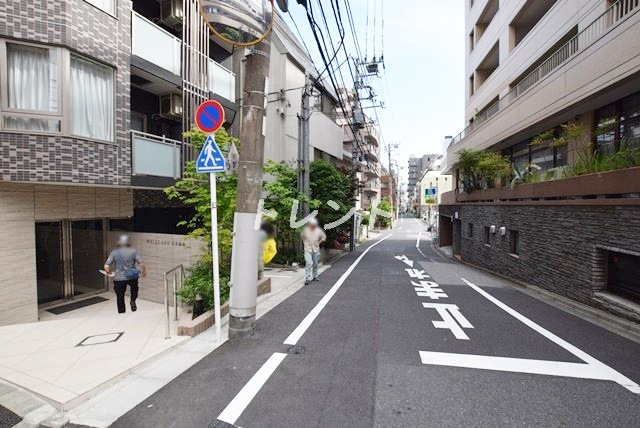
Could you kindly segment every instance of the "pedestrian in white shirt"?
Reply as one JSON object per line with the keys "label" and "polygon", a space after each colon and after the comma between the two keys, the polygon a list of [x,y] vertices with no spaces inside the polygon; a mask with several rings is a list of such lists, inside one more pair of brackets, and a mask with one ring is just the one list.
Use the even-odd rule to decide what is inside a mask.
{"label": "pedestrian in white shirt", "polygon": [[318,276],[318,266],[320,255],[320,244],[326,240],[326,235],[319,225],[317,220],[314,218],[307,223],[300,235],[304,245],[305,271],[305,285],[309,284],[312,281],[319,281]]}

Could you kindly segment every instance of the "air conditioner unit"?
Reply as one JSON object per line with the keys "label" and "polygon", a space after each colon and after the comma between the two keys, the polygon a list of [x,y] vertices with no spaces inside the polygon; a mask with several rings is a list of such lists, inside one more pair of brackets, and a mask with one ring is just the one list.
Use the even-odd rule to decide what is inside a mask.
{"label": "air conditioner unit", "polygon": [[171,93],[171,94],[162,95],[160,98],[160,114],[162,117],[171,118],[181,117],[183,113],[182,95],[180,94]]}
{"label": "air conditioner unit", "polygon": [[183,0],[162,0],[161,5],[161,16],[160,21],[164,24],[170,27],[176,27],[181,25],[183,21]]}

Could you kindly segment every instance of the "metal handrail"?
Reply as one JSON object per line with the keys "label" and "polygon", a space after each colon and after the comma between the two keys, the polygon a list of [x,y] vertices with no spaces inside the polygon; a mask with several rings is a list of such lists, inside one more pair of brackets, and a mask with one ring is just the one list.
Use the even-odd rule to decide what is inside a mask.
{"label": "metal handrail", "polygon": [[174,317],[174,321],[178,321],[178,298],[177,293],[183,286],[186,275],[186,271],[183,264],[181,264],[162,274],[163,275],[163,279],[165,291],[164,299],[166,324],[165,327],[165,339],[170,339],[170,310],[169,301],[170,297],[169,292],[169,276],[173,275],[173,299],[175,315]]}
{"label": "metal handrail", "polygon": [[640,0],[619,0],[614,3],[601,15],[547,58],[543,63],[522,79],[504,96],[488,106],[479,114],[474,117],[474,121],[451,140],[447,150],[459,142],[481,125],[506,107],[552,72],[570,60],[578,53],[584,50],[633,13],[640,9]]}

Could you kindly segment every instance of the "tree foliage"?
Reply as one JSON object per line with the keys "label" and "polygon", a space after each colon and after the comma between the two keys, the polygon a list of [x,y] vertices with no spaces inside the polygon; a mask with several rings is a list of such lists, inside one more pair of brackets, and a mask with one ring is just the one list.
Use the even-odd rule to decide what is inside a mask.
{"label": "tree foliage", "polygon": [[[185,163],[183,178],[164,190],[165,195],[172,200],[177,200],[194,210],[194,214],[190,219],[179,222],[178,226],[186,227],[189,236],[207,243],[207,248],[197,265],[197,269],[190,271],[186,286],[194,289],[185,289],[184,296],[199,294],[208,297],[211,286],[212,270],[211,237],[211,207],[209,174],[201,174],[196,172],[195,161],[190,161]],[[228,280],[230,273],[233,221],[237,194],[237,176],[228,174],[215,174],[216,182],[219,251],[221,286],[221,296],[228,296]],[[239,140],[228,135],[224,129],[220,129],[215,135],[216,142],[226,157],[232,144],[239,145]],[[183,134],[186,139],[190,140],[196,151],[200,151],[206,139],[206,134],[194,128]],[[211,303],[206,299],[205,304]],[[209,282],[205,282],[208,276]]]}

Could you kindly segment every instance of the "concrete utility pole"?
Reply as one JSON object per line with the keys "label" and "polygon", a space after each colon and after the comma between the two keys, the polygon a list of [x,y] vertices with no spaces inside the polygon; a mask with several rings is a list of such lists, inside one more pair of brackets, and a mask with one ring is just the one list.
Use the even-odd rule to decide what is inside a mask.
{"label": "concrete utility pole", "polygon": [[[306,73],[305,80],[305,86],[302,93],[301,112],[298,116],[299,122],[298,168],[298,191],[310,198],[310,173],[309,158],[310,142],[309,123],[311,114],[310,99],[313,89],[311,83],[310,76]],[[301,218],[305,217],[309,212],[309,206],[308,201],[305,201],[300,209]]]}
{"label": "concrete utility pole", "polygon": [[270,56],[270,36],[251,48],[246,63],[240,136],[241,146],[238,168],[237,200],[234,218],[234,226],[231,273],[229,336],[253,335],[255,324],[257,295],[258,261],[260,247],[259,234],[254,228],[259,201],[262,195],[262,170],[264,154],[264,138],[263,127],[266,113]]}

